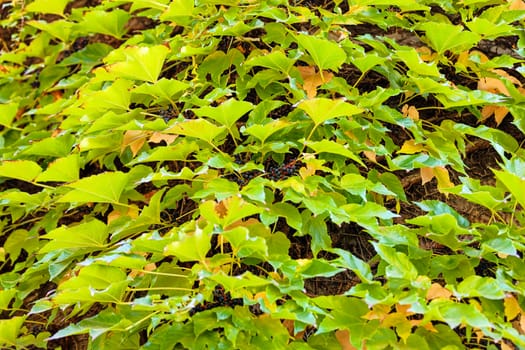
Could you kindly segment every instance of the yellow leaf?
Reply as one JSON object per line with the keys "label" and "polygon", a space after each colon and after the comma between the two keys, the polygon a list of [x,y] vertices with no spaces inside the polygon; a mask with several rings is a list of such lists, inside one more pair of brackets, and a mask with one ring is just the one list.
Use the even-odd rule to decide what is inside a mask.
{"label": "yellow leaf", "polygon": [[166,134],[158,132],[153,132],[148,141],[148,142],[153,143],[159,143],[163,141],[168,145],[169,145],[174,142],[174,141],[178,136],[179,135],[171,134]]}
{"label": "yellow leaf", "polygon": [[514,319],[523,312],[518,302],[515,297],[511,294],[508,294],[504,300],[504,313],[507,320],[508,321],[510,321]]}
{"label": "yellow leaf", "polygon": [[507,344],[503,341],[502,343],[501,341],[501,350],[514,350],[517,348],[511,347],[511,346]]}
{"label": "yellow leaf", "polygon": [[441,298],[448,299],[452,296],[452,292],[449,290],[445,288],[438,283],[433,283],[429,289],[428,289],[426,297],[427,300],[431,300]]}
{"label": "yellow leaf", "polygon": [[129,146],[132,152],[133,156],[135,156],[145,143],[147,137],[149,137],[150,133],[149,131],[135,130],[129,130],[125,132],[121,146],[121,153]]}
{"label": "yellow leaf", "polygon": [[427,167],[422,167],[420,170],[421,181],[422,185],[423,185],[431,181],[434,177],[434,173],[433,168]]}
{"label": "yellow leaf", "polygon": [[300,66],[296,68],[299,70],[299,71],[303,80],[303,88],[306,92],[308,98],[314,98],[317,94],[317,88],[325,83],[329,82],[333,78],[333,74],[324,70],[321,75],[321,73],[316,71],[315,67],[307,66]]}
{"label": "yellow leaf", "polygon": [[454,183],[452,183],[450,179],[448,170],[444,167],[441,166],[433,168],[433,172],[437,180],[438,184],[437,183],[438,190],[440,190],[446,188],[454,187]]}
{"label": "yellow leaf", "polygon": [[372,310],[367,313],[362,317],[368,320],[372,320],[377,319],[383,321],[391,311],[391,307],[387,305],[378,304],[373,306]]}
{"label": "yellow leaf", "polygon": [[414,140],[409,140],[405,141],[398,153],[411,154],[417,153],[422,151],[426,149],[425,148],[424,145],[420,144],[416,144]]}

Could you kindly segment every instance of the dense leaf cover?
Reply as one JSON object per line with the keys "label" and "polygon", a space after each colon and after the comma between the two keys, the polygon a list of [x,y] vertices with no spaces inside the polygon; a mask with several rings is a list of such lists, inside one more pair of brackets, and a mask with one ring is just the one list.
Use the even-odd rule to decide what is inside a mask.
{"label": "dense leaf cover", "polygon": [[[0,13],[0,227],[0,348],[52,348],[73,338],[92,349],[342,349],[398,349],[525,348],[525,260],[525,154],[519,145],[525,128],[524,30],[525,4],[522,0],[359,0],[330,2],[266,0],[105,0],[97,1],[4,1]],[[469,147],[482,139],[499,155],[492,182],[483,182],[471,175],[464,161]],[[405,174],[416,174],[421,182],[439,189],[440,198],[415,200],[406,197]],[[489,212],[486,220],[471,221],[447,203],[448,198],[460,198]],[[358,236],[368,241],[369,252],[354,248]],[[420,210],[413,215],[400,215],[407,204]],[[514,129],[513,134],[499,128],[503,123]],[[492,45],[498,52],[483,49]]]}

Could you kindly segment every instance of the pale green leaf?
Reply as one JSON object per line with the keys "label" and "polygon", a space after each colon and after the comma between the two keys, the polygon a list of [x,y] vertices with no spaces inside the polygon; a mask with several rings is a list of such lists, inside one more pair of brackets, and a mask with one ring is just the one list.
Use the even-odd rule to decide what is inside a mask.
{"label": "pale green leaf", "polygon": [[105,224],[98,220],[95,219],[90,221],[73,226],[68,227],[64,226],[57,228],[40,237],[50,241],[40,249],[39,253],[46,253],[59,250],[74,249],[79,249],[98,250],[104,248],[108,237],[108,231]]}
{"label": "pale green leaf", "polygon": [[70,182],[79,180],[80,162],[80,158],[78,154],[73,154],[66,157],[61,158],[57,159],[49,164],[47,169],[38,176],[35,181],[40,182],[52,181],[63,182]]}
{"label": "pale green leaf", "polygon": [[83,16],[83,21],[76,26],[76,29],[84,33],[96,33],[105,34],[120,38],[127,32],[125,27],[131,15],[126,11],[119,9],[112,9],[111,11],[95,10],[87,11]]}
{"label": "pale green leaf", "polygon": [[254,108],[253,104],[243,101],[238,101],[234,99],[229,99],[216,107],[207,106],[196,109],[193,110],[196,115],[201,117],[205,116],[210,118],[229,129],[235,124],[235,122],[248,112]]}
{"label": "pale green leaf", "polygon": [[156,82],[160,74],[165,59],[169,51],[167,47],[163,45],[155,46],[137,46],[127,47],[123,49],[115,50],[106,57],[105,62],[110,64],[107,69],[111,72],[120,77],[137,80],[147,81],[152,83]]}
{"label": "pale green leaf", "polygon": [[165,131],[165,133],[176,134],[188,136],[203,140],[211,144],[213,140],[221,134],[225,130],[225,126],[218,126],[203,119],[195,119],[177,123]]}
{"label": "pale green leaf", "polygon": [[28,12],[46,13],[49,14],[63,15],[64,10],[69,1],[70,0],[36,0],[25,7],[25,9]]}
{"label": "pale green leaf", "polygon": [[128,176],[126,173],[118,172],[107,172],[81,179],[65,186],[73,189],[72,190],[59,199],[58,202],[74,202],[83,203],[90,202],[113,203],[118,203],[121,195],[128,182]]}
{"label": "pale green leaf", "polygon": [[41,173],[42,170],[38,164],[32,161],[26,160],[16,160],[12,161],[3,161],[0,165],[0,177],[12,178],[25,181],[30,182]]}
{"label": "pale green leaf", "polygon": [[296,36],[299,45],[306,49],[308,53],[321,71],[328,69],[337,71],[345,61],[347,57],[345,51],[340,46],[333,42],[326,39],[318,38],[310,35],[300,34]]}
{"label": "pale green leaf", "polygon": [[0,125],[7,126],[5,127],[10,127],[17,113],[18,109],[18,103],[14,102],[9,103],[5,104],[0,104]]}
{"label": "pale green leaf", "polygon": [[362,112],[364,110],[340,99],[316,98],[302,101],[297,107],[301,109],[307,113],[317,126],[328,120],[343,116],[348,117]]}

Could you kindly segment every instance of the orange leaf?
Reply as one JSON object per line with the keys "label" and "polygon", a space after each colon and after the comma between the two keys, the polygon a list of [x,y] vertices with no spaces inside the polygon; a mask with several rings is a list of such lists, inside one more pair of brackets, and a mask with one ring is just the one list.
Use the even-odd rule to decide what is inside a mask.
{"label": "orange leaf", "polygon": [[214,208],[216,212],[220,218],[225,218],[228,213],[228,209],[225,204],[224,201],[220,201],[222,202],[217,203]]}
{"label": "orange leaf", "polygon": [[452,183],[450,179],[448,170],[444,167],[441,166],[433,168],[433,172],[437,180],[438,184],[437,183],[438,189],[440,189],[454,187],[454,183]]}
{"label": "orange leaf", "polygon": [[292,320],[286,319],[282,321],[283,326],[288,330],[289,335],[293,337],[294,335],[294,320]]}
{"label": "orange leaf", "polygon": [[424,61],[432,61],[437,55],[436,53],[432,52],[432,51],[429,47],[425,46],[420,46],[422,47],[416,48],[416,50],[419,54],[421,59]]}
{"label": "orange leaf", "polygon": [[510,5],[509,9],[512,10],[525,10],[525,2],[524,2],[521,0],[514,0]]}
{"label": "orange leaf", "polygon": [[434,173],[433,168],[429,167],[422,167],[420,170],[421,181],[422,185],[423,185],[431,181],[434,177]]}
{"label": "orange leaf", "polygon": [[496,93],[503,94],[507,96],[511,95],[510,94],[508,90],[501,80],[497,79],[498,78],[484,77],[486,78],[481,78],[478,82],[478,89],[480,90],[487,91],[492,93]]}
{"label": "orange leaf", "polygon": [[159,143],[163,141],[165,141],[167,145],[168,145],[174,142],[174,141],[178,136],[179,135],[171,134],[166,134],[158,132],[153,132],[148,141],[148,142],[153,143]]}
{"label": "orange leaf", "polygon": [[523,311],[520,306],[516,299],[512,294],[508,294],[504,300],[504,313],[507,320],[508,321],[515,319],[518,315],[522,314]]}
{"label": "orange leaf", "polygon": [[151,133],[147,131],[135,130],[127,130],[124,135],[123,140],[121,146],[121,153],[129,146],[132,152],[133,156],[135,156],[145,143],[146,139]]}
{"label": "orange leaf", "polygon": [[441,298],[448,299],[452,296],[452,292],[442,286],[438,283],[433,283],[427,292],[426,298],[427,300],[431,300]]}
{"label": "orange leaf", "polygon": [[415,140],[409,140],[405,141],[401,148],[398,152],[401,153],[408,154],[412,154],[420,152],[424,150],[424,145],[415,143]]}
{"label": "orange leaf", "polygon": [[350,335],[348,330],[337,330],[335,333],[336,338],[340,345],[342,350],[357,350],[350,342]]}
{"label": "orange leaf", "polygon": [[514,350],[517,348],[511,347],[511,346],[507,344],[503,341],[502,343],[501,341],[501,350]]}
{"label": "orange leaf", "polygon": [[371,151],[363,151],[363,154],[371,161],[375,163],[377,162],[377,156],[375,152]]}
{"label": "orange leaf", "polygon": [[329,82],[333,77],[332,73],[325,71],[322,72],[322,74],[316,71],[315,67],[307,66],[308,67],[300,66],[296,68],[300,71],[300,73],[304,83],[303,88],[306,92],[308,98],[314,98],[317,94],[317,88],[325,83]]}
{"label": "orange leaf", "polygon": [[411,119],[415,121],[419,120],[419,113],[415,106],[410,106],[405,104],[402,108],[402,112],[405,117],[409,117]]}

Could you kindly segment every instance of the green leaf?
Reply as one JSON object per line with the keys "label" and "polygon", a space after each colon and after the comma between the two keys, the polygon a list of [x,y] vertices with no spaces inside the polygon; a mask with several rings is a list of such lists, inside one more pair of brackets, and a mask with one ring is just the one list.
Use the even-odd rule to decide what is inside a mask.
{"label": "green leaf", "polygon": [[211,248],[211,226],[208,226],[203,229],[196,227],[194,231],[189,233],[183,232],[179,232],[178,240],[165,246],[164,251],[164,256],[175,256],[180,262],[197,261],[205,263],[206,255]]}
{"label": "green leaf", "polygon": [[128,12],[120,9],[112,9],[111,11],[97,10],[92,10],[83,14],[83,20],[76,27],[77,30],[83,33],[97,33],[110,35],[120,39],[126,32],[126,25],[131,16]]}
{"label": "green leaf", "polygon": [[250,231],[245,227],[237,227],[231,230],[223,232],[221,235],[226,238],[231,245],[233,250],[233,254],[240,258],[251,257],[264,258],[268,256],[268,248],[265,239],[261,237],[255,237],[250,235]]}
{"label": "green leaf", "polygon": [[221,271],[220,273],[217,273],[210,276],[208,278],[224,286],[226,290],[233,291],[243,289],[241,288],[259,287],[268,285],[272,283],[271,280],[264,279],[255,275],[250,272],[246,272],[241,275],[235,276],[229,276],[225,274]]}
{"label": "green leaf", "polygon": [[8,254],[11,261],[15,262],[19,256],[22,250],[24,250],[28,253],[33,253],[33,250],[37,250],[39,245],[37,237],[29,233],[27,230],[20,229],[14,231],[10,233],[3,246]]}
{"label": "green leaf", "polygon": [[326,139],[321,141],[316,142],[310,141],[306,143],[308,147],[312,148],[316,153],[329,153],[339,155],[353,160],[361,165],[365,166],[361,159],[357,156],[344,145],[340,144],[336,142],[327,140]]}
{"label": "green leaf", "polygon": [[496,300],[499,300],[504,298],[506,294],[507,290],[503,289],[502,286],[496,279],[488,277],[483,277],[474,275],[466,277],[463,281],[456,286],[453,286],[454,294],[458,299],[462,299],[468,297],[479,297]]}
{"label": "green leaf", "polygon": [[157,104],[161,104],[164,102],[173,102],[172,99],[175,95],[185,90],[189,87],[189,84],[176,80],[163,78],[152,84],[145,83],[132,90],[133,93],[150,95],[157,98],[155,101]]}
{"label": "green leaf", "polygon": [[170,50],[165,45],[158,45],[156,46],[137,46],[127,47],[112,52],[106,57],[104,61],[109,64],[107,70],[122,78],[146,81],[154,83],[160,74],[165,58]]}
{"label": "green leaf", "polygon": [[18,337],[22,330],[22,326],[25,320],[25,316],[15,316],[8,319],[4,319],[0,320],[0,345],[5,346],[11,348],[12,345],[17,344]]}
{"label": "green leaf", "polygon": [[[131,94],[130,89],[133,84],[131,81],[123,79],[118,79],[113,82],[111,86],[101,90],[91,91],[86,91],[84,95],[78,100],[84,102],[84,108],[89,109],[94,111],[107,112],[107,110],[127,111],[129,105],[131,100]],[[115,114],[110,114],[107,119],[111,119],[115,118]],[[124,118],[129,115],[123,115]]]}
{"label": "green leaf", "polygon": [[192,17],[195,5],[193,0],[172,0],[168,8],[160,17],[161,20],[166,21],[173,21],[178,24],[185,25],[189,23],[189,19]]}
{"label": "green leaf", "polygon": [[478,43],[481,38],[478,34],[468,31],[464,31],[462,26],[444,23],[426,22],[418,26],[426,32],[426,36],[433,48],[441,55],[447,51],[451,51],[454,53],[459,53],[469,49]]}
{"label": "green leaf", "polygon": [[496,170],[494,169],[492,170],[496,177],[507,189],[513,196],[522,207],[525,208],[525,179],[517,175],[506,170]]}
{"label": "green leaf", "polygon": [[38,164],[32,161],[26,160],[15,160],[13,161],[3,161],[0,165],[0,177],[12,178],[25,181],[30,182],[34,179],[40,174],[42,170]]}
{"label": "green leaf", "polygon": [[437,310],[438,319],[446,322],[450,328],[455,328],[461,325],[469,325],[478,328],[491,328],[494,326],[487,318],[484,314],[480,312],[474,305],[470,304],[456,303],[450,300],[444,300],[436,299],[431,302],[430,307],[432,311]]}
{"label": "green leaf", "polygon": [[228,99],[227,101],[220,104],[219,106],[215,107],[206,106],[198,109],[193,110],[196,115],[202,117],[208,117],[214,120],[220,124],[230,129],[235,123],[239,119],[248,112],[254,108],[253,104],[243,101],[238,101],[234,99]]}
{"label": "green leaf", "polygon": [[74,23],[70,22],[66,20],[58,20],[50,23],[42,20],[34,20],[26,22],[27,24],[50,34],[50,35],[59,39],[62,41],[66,42],[69,40]]}
{"label": "green leaf", "polygon": [[104,248],[108,237],[108,231],[105,224],[98,220],[96,219],[70,227],[62,226],[40,237],[51,240],[40,249],[39,253],[46,253],[58,250],[75,249],[99,250]]}
{"label": "green leaf", "polygon": [[215,124],[211,123],[204,119],[195,119],[193,120],[187,120],[183,122],[178,123],[164,131],[166,133],[183,135],[192,137],[203,140],[212,145],[213,140],[217,137],[225,130],[225,126],[216,126]]}
{"label": "green leaf", "polygon": [[337,44],[326,39],[318,38],[310,35],[300,34],[295,37],[300,46],[306,49],[308,53],[319,68],[321,72],[326,69],[337,71],[345,61],[347,57],[345,51]]}
{"label": "green leaf", "polygon": [[18,109],[18,103],[14,102],[9,103],[5,104],[0,104],[0,125],[7,126],[5,127],[10,127],[17,113]]}
{"label": "green leaf", "polygon": [[441,77],[439,70],[435,62],[431,63],[427,63],[422,60],[417,52],[414,48],[404,48],[396,50],[396,54],[407,66],[410,70],[420,75],[430,76],[437,77]]}
{"label": "green leaf", "polygon": [[126,273],[120,268],[96,264],[92,264],[81,268],[79,274],[58,285],[56,296],[52,299],[56,303],[66,305],[80,303],[87,304],[97,302],[109,303],[121,301],[125,293],[127,286]]}
{"label": "green leaf", "polygon": [[71,324],[55,333],[49,340],[54,340],[80,334],[89,334],[92,341],[104,334],[113,331],[117,333],[126,331],[124,330],[133,323],[122,316],[123,315],[111,309],[104,309],[94,316],[93,317],[85,318],[76,324]]}
{"label": "green leaf", "polygon": [[348,117],[362,112],[364,110],[340,99],[316,98],[302,101],[297,107],[301,109],[307,113],[317,126],[328,120],[344,116]]}
{"label": "green leaf", "polygon": [[70,0],[36,0],[25,7],[25,9],[28,12],[46,13],[50,14],[63,15],[64,10],[69,1]]}
{"label": "green leaf", "polygon": [[61,182],[70,182],[79,180],[80,162],[80,158],[78,154],[73,154],[66,157],[57,159],[49,164],[47,169],[38,176],[35,181],[40,182],[52,181]]}
{"label": "green leaf", "polygon": [[285,74],[288,74],[295,61],[287,57],[286,54],[281,51],[274,51],[270,53],[265,55],[255,55],[249,59],[245,61],[245,65],[249,67],[254,66],[261,66],[267,68],[276,70],[281,72]]}
{"label": "green leaf", "polygon": [[362,281],[368,283],[372,283],[373,277],[371,270],[369,265],[351,253],[345,250],[337,248],[332,249],[328,249],[328,251],[338,254],[341,257],[335,261],[342,267],[349,269],[355,273]]}
{"label": "green leaf", "polygon": [[49,137],[34,143],[22,152],[24,153],[22,154],[43,156],[60,157],[64,157],[70,154],[72,147],[75,143],[75,139],[73,135],[68,134],[58,137]]}
{"label": "green leaf", "polygon": [[245,133],[252,136],[256,137],[261,143],[264,143],[268,137],[269,137],[280,130],[285,128],[293,124],[293,123],[286,121],[282,119],[276,119],[278,120],[273,120],[266,124],[254,124],[247,128],[241,130]]}
{"label": "green leaf", "polygon": [[126,173],[118,172],[107,172],[81,179],[65,186],[73,189],[58,200],[58,202],[73,202],[84,203],[88,202],[111,203],[118,203],[121,195],[128,182],[128,176]]}
{"label": "green leaf", "polygon": [[407,255],[401,252],[397,252],[394,248],[378,243],[372,242],[376,251],[377,251],[380,257],[388,264],[386,267],[386,276],[390,278],[401,278],[410,281],[415,281],[418,275],[418,271],[407,256]]}
{"label": "green leaf", "polygon": [[345,270],[336,266],[330,262],[323,259],[309,259],[311,260],[300,261],[299,268],[298,266],[297,272],[301,274],[304,278],[327,277],[331,277]]}

